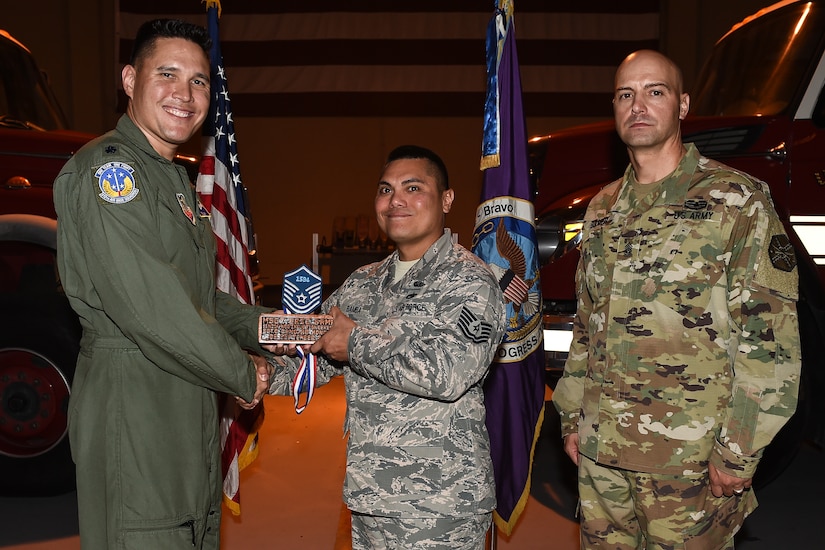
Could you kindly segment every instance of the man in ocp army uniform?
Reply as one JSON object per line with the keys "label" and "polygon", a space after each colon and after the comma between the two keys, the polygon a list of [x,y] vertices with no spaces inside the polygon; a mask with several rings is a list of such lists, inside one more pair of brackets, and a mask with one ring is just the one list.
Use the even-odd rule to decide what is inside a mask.
{"label": "man in ocp army uniform", "polygon": [[569,357],[552,399],[561,416],[565,451],[579,467],[581,547],[617,550],[663,548],[712,550],[733,547],[733,536],[757,503],[750,484],[764,449],[796,409],[801,362],[796,306],[798,280],[795,256],[763,182],[700,155],[695,146],[681,142],[680,122],[689,112],[689,96],[683,92],[681,73],[672,61],[655,51],[640,51],[629,55],[617,69],[613,104],[617,131],[629,150],[630,164],[622,178],[599,191],[586,211],[577,281],[578,307]]}
{"label": "man in ocp army uniform", "polygon": [[114,130],[84,146],[65,166],[54,183],[54,198],[58,219],[58,266],[63,287],[84,329],[69,407],[69,436],[76,469],[80,539],[83,550],[219,548],[221,515],[221,473],[217,392],[238,396],[247,408],[257,405],[268,386],[268,365],[262,357],[251,358],[241,347],[265,353],[258,345],[258,317],[267,309],[243,304],[215,288],[215,244],[212,229],[184,169],[173,162],[178,146],[188,141],[201,126],[210,105],[209,37],[206,29],[180,20],[149,21],[138,29],[130,62],[122,70],[123,88],[130,101]]}
{"label": "man in ocp army uniform", "polygon": [[[346,383],[348,447],[344,499],[352,514],[352,544],[354,550],[416,548],[482,550],[496,504],[482,386],[493,356],[505,333],[505,306],[501,290],[488,267],[463,247],[452,242],[451,232],[443,226],[454,197],[443,161],[433,151],[415,146],[401,146],[390,153],[377,187],[375,209],[379,226],[398,247],[386,260],[359,268],[323,303],[322,312],[332,314],[335,324],[309,348],[318,358],[319,384],[342,372]],[[287,366],[277,364],[269,393],[290,394],[290,384],[298,368],[298,359],[286,356]],[[288,353],[289,349],[273,346],[275,353]]]}

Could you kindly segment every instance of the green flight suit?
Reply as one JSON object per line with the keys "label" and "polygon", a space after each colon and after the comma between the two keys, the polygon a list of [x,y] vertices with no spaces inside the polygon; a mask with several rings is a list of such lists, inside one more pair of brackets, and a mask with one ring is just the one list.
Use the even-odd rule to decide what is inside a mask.
{"label": "green flight suit", "polygon": [[123,116],[114,130],[86,145],[66,164],[54,183],[54,198],[58,219],[58,265],[63,287],[83,326],[83,338],[70,400],[69,433],[77,474],[81,545],[86,550],[122,548],[129,549],[218,548],[221,510],[221,473],[217,395],[219,391],[251,401],[256,387],[255,366],[241,347],[263,353],[257,343],[257,318],[266,308],[245,305],[215,289],[215,241],[208,218],[199,216],[199,202],[183,168],[158,155],[129,117]]}

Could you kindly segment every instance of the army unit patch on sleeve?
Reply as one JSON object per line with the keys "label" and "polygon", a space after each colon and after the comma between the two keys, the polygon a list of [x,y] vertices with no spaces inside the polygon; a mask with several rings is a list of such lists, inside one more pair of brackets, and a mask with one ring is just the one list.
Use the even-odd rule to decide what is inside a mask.
{"label": "army unit patch on sleeve", "polygon": [[476,315],[466,307],[463,307],[458,320],[458,325],[463,335],[471,341],[475,343],[482,343],[488,341],[492,333],[492,325],[479,319]]}
{"label": "army unit patch on sleeve", "polygon": [[779,270],[787,272],[791,271],[796,267],[797,263],[793,247],[786,235],[782,234],[777,234],[771,238],[768,251],[770,260],[774,267]]}
{"label": "army unit patch on sleeve", "polygon": [[101,193],[99,195],[100,198],[109,203],[116,204],[124,204],[129,202],[137,196],[139,191],[134,179],[134,169],[128,164],[121,162],[113,161],[102,165],[95,173]]}

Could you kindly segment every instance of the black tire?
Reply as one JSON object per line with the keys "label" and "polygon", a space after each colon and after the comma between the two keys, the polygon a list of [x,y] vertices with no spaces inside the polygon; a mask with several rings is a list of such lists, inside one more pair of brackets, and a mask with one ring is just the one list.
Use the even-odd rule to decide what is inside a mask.
{"label": "black tire", "polygon": [[[75,473],[66,430],[69,388],[73,379],[81,332],[78,320],[65,297],[57,293],[0,295],[0,363],[0,421],[6,424],[0,427],[0,496],[47,496],[65,493],[75,489]],[[17,430],[25,431],[25,437],[17,437]]]}

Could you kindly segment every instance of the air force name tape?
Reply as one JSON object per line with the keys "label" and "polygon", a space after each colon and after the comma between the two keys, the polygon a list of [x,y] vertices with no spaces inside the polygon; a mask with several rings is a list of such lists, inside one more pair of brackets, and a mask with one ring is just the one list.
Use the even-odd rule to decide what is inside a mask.
{"label": "air force name tape", "polygon": [[98,196],[105,201],[114,204],[124,204],[129,202],[135,198],[139,192],[134,179],[134,169],[128,164],[121,162],[113,161],[102,165],[95,173],[101,193]]}

